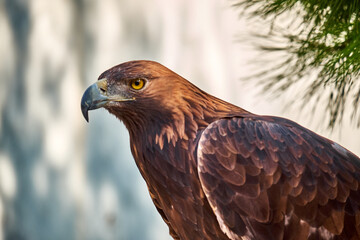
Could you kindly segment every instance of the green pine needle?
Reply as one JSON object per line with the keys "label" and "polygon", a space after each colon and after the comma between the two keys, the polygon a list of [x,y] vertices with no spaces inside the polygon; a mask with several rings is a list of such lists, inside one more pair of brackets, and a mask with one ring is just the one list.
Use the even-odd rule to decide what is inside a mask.
{"label": "green pine needle", "polygon": [[[266,52],[287,53],[284,58],[277,59],[277,63],[264,70],[251,76],[254,78],[260,78],[266,91],[283,92],[301,80],[309,80],[313,81],[302,96],[303,102],[308,102],[313,98],[323,98],[324,88],[332,90],[326,92],[328,105],[326,111],[329,116],[329,126],[334,127],[337,123],[341,123],[345,109],[352,103],[352,120],[356,121],[358,128],[360,124],[360,115],[357,111],[360,97],[360,0],[339,0],[335,1],[323,0],[243,0],[234,5],[243,9],[244,15],[252,17],[261,17],[272,22],[270,32],[266,34],[254,34],[259,49]],[[285,27],[276,22],[278,18],[290,13],[293,20]],[[264,44],[260,40],[267,41]],[[298,19],[302,19],[299,24]]]}

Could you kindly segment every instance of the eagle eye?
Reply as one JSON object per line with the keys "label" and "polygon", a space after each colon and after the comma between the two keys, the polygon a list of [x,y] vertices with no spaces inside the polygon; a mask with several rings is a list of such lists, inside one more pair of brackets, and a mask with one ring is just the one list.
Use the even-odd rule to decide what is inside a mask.
{"label": "eagle eye", "polygon": [[145,81],[142,79],[135,79],[131,81],[130,84],[131,87],[136,90],[139,90],[143,88],[145,84]]}

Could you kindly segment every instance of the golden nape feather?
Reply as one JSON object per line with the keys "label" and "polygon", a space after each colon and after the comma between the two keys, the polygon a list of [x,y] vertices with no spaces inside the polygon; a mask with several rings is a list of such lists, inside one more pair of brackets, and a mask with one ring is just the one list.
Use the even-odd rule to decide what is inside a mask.
{"label": "golden nape feather", "polygon": [[116,66],[101,74],[98,82],[90,86],[85,92],[81,101],[81,110],[88,121],[88,111],[103,107],[123,122],[129,131],[131,151],[141,173],[146,182],[152,199],[157,209],[168,226],[171,236],[175,239],[255,239],[260,240],[297,239],[360,239],[360,192],[359,188],[360,159],[352,153],[338,144],[315,133],[289,120],[276,117],[256,115],[208,94],[167,68],[158,63],[150,61],[131,61]]}

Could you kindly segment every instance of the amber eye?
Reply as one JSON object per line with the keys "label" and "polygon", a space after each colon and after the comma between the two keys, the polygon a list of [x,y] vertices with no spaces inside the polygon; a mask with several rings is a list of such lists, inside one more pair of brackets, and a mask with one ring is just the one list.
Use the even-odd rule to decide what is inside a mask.
{"label": "amber eye", "polygon": [[132,80],[130,84],[133,89],[138,90],[139,90],[144,87],[144,83],[145,83],[143,79],[134,79],[136,80]]}

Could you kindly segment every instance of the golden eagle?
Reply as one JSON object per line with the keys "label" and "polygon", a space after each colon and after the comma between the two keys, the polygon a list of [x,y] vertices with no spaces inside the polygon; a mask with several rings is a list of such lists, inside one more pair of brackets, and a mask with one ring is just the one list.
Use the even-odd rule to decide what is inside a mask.
{"label": "golden eagle", "polygon": [[158,63],[150,61],[131,61],[116,66],[101,74],[98,81],[86,90],[81,101],[81,108],[84,116],[88,121],[88,111],[103,107],[123,122],[129,131],[131,151],[138,167],[147,184],[152,199],[157,209],[169,227],[171,236],[175,239],[256,239],[260,240],[285,239],[360,239],[360,159],[355,155],[338,144],[315,133],[289,120],[277,117],[256,115],[206,93],[172,71]]}

